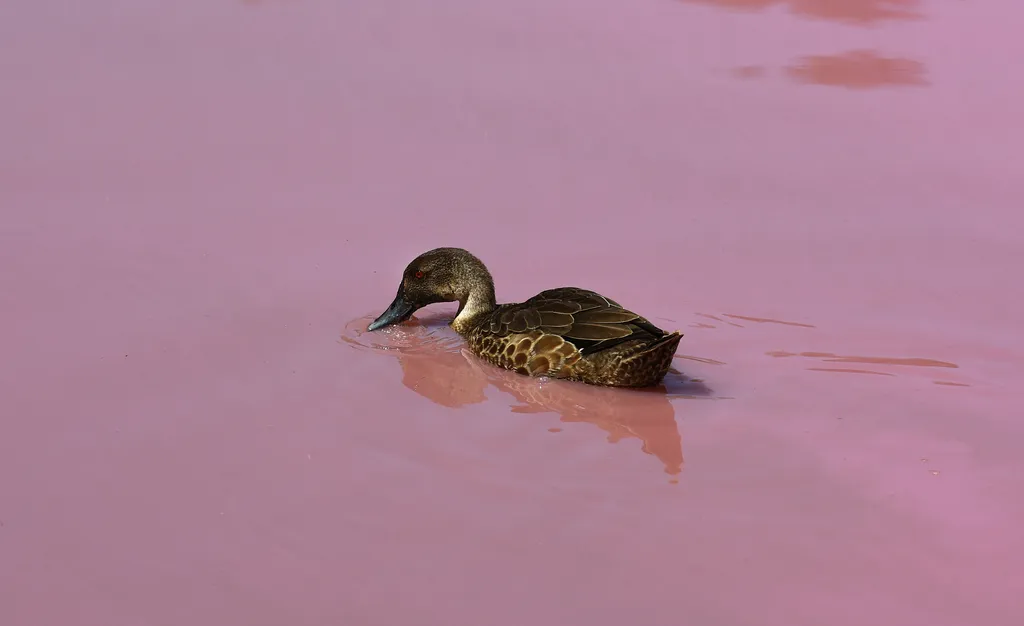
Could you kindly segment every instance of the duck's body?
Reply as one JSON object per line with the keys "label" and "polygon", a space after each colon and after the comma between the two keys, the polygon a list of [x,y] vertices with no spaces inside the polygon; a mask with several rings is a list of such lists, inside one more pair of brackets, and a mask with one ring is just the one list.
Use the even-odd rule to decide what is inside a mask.
{"label": "duck's body", "polygon": [[592,291],[571,287],[547,290],[521,303],[499,305],[495,303],[493,282],[483,263],[467,251],[456,248],[440,248],[420,255],[406,269],[398,294],[389,309],[370,325],[370,331],[408,319],[417,308],[436,302],[459,301],[459,311],[452,323],[453,329],[466,339],[470,350],[479,357],[497,366],[531,376],[544,376],[578,381],[590,384],[625,387],[644,387],[658,384],[667,372],[682,335],[678,332],[667,333],[639,315]]}
{"label": "duck's body", "polygon": [[453,326],[467,341],[472,352],[493,364],[526,375],[570,379],[592,384],[629,387],[642,387],[658,384],[668,371],[681,336],[678,332],[668,334],[638,315],[623,308],[615,302],[592,291],[572,287],[547,290],[522,303],[500,305],[488,314],[481,314]]}

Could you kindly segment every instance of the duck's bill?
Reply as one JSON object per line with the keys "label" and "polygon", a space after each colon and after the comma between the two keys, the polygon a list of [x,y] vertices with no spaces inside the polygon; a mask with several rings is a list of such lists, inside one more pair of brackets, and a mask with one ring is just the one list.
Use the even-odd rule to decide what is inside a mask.
{"label": "duck's bill", "polygon": [[378,329],[405,321],[411,317],[415,310],[415,307],[404,299],[400,291],[386,311],[374,320],[368,327],[368,331],[374,331]]}

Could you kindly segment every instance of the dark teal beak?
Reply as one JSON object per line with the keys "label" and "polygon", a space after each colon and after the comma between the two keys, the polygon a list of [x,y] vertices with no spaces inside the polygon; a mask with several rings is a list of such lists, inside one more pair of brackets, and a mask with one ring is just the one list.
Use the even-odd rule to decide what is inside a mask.
{"label": "dark teal beak", "polygon": [[407,301],[403,296],[402,290],[400,287],[397,295],[386,311],[374,320],[368,327],[368,331],[373,331],[391,325],[403,322],[411,317],[417,307]]}

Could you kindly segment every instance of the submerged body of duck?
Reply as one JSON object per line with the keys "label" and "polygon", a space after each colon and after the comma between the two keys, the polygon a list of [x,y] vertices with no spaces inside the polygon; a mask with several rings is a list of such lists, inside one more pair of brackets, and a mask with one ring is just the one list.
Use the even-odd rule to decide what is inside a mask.
{"label": "submerged body of duck", "polygon": [[450,326],[467,341],[471,352],[492,364],[530,376],[544,376],[600,385],[627,387],[644,387],[658,384],[668,371],[682,334],[678,332],[667,333],[639,315],[592,291],[571,287],[547,290],[521,303],[496,304],[493,279],[483,263],[468,251],[458,248],[436,248],[417,257],[406,267],[397,295],[387,310],[368,326],[371,331],[407,320],[419,308],[437,302],[459,302],[458,313]]}

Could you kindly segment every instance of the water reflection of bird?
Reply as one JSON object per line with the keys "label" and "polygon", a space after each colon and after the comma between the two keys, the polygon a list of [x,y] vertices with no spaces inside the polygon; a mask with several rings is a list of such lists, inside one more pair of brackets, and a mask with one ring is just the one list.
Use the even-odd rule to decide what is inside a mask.
{"label": "water reflection of bird", "polygon": [[511,407],[512,412],[527,414],[557,413],[563,422],[588,422],[607,432],[610,444],[628,438],[639,438],[643,452],[659,458],[668,474],[679,475],[683,462],[681,439],[676,422],[672,398],[709,396],[709,391],[703,383],[687,378],[673,369],[661,386],[636,390],[597,387],[571,382],[523,377],[482,362],[464,349],[442,320],[428,318],[402,334],[401,339],[381,352],[397,357],[403,372],[403,385],[439,405],[453,408],[487,401],[486,389],[491,386],[514,397],[520,403]]}

